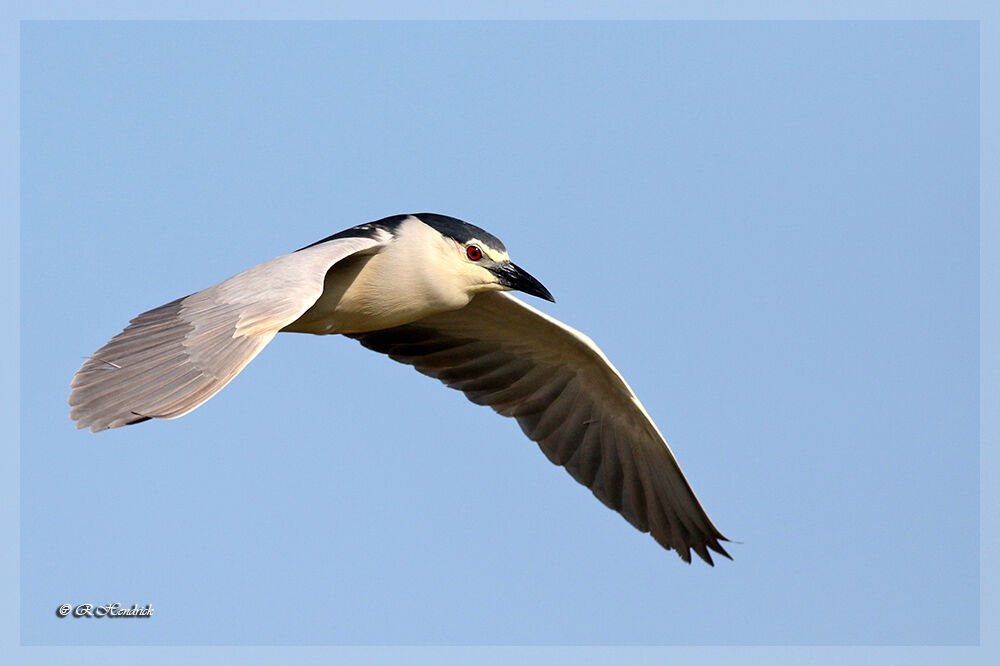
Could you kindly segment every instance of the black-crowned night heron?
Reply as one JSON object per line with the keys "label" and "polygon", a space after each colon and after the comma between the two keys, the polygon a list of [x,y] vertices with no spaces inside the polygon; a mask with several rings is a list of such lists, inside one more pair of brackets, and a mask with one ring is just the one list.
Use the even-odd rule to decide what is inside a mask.
{"label": "black-crowned night heron", "polygon": [[94,432],[149,420],[177,418],[201,405],[233,379],[279,331],[321,334],[342,334],[465,393],[470,400],[513,418],[553,463],[562,466],[609,507],[690,563],[690,549],[711,565],[710,549],[729,557],[719,542],[726,540],[705,514],[666,442],[635,395],[598,347],[586,336],[504,292],[514,289],[552,301],[549,291],[510,260],[503,243],[483,229],[450,217],[434,214],[394,216],[342,231],[297,251],[259,264],[218,284],[139,315],[125,329],[86,360],[73,378],[69,404],[78,428],[88,427]]}

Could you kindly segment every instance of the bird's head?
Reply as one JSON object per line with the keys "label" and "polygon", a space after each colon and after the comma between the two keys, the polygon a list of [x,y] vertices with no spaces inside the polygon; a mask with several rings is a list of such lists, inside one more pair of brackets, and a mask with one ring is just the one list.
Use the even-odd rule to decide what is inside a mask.
{"label": "bird's head", "polygon": [[440,235],[435,261],[439,263],[439,268],[461,283],[467,293],[472,294],[487,291],[501,291],[516,290],[554,302],[553,296],[538,280],[512,262],[503,243],[493,235],[478,227],[448,216],[426,213],[413,215]]}

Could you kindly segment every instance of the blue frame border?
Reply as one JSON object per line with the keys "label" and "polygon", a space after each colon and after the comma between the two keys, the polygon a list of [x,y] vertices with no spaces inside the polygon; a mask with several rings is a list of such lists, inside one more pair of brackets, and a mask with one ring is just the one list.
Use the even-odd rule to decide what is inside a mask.
{"label": "blue frame border", "polygon": [[[3,439],[6,463],[0,472],[0,521],[3,537],[0,549],[0,585],[6,603],[0,605],[0,649],[15,663],[99,663],[141,660],[146,663],[216,663],[220,661],[267,663],[346,661],[353,664],[414,663],[542,663],[549,664],[660,663],[668,660],[711,664],[856,663],[903,664],[1000,663],[998,597],[988,591],[1000,589],[997,555],[1000,544],[1000,487],[996,482],[1000,458],[1000,222],[1000,123],[981,120],[1000,116],[1000,4],[987,0],[910,2],[895,0],[793,2],[788,0],[704,3],[692,0],[665,3],[652,0],[557,0],[542,7],[528,0],[479,2],[474,6],[450,0],[351,0],[334,5],[316,0],[301,1],[290,6],[277,0],[259,0],[248,7],[235,0],[207,0],[197,9],[179,0],[139,3],[104,0],[83,1],[53,0],[40,8],[28,2],[8,2],[0,11],[0,162],[0,253],[0,287],[3,304],[0,332],[5,350],[0,390],[0,416],[10,436]],[[407,19],[424,20],[456,19],[801,20],[974,20],[980,25],[980,245],[981,569],[980,647],[467,647],[24,647],[20,645],[19,404],[19,244],[19,119],[20,24],[26,20],[89,20],[236,19],[265,20]]]}

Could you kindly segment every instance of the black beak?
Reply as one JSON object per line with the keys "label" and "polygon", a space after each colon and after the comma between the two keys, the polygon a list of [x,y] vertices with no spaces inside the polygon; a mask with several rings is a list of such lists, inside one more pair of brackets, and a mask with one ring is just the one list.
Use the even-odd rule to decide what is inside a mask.
{"label": "black beak", "polygon": [[505,262],[492,267],[493,272],[497,275],[500,284],[509,288],[550,301],[554,304],[555,300],[549,291],[536,279],[515,264],[509,262]]}

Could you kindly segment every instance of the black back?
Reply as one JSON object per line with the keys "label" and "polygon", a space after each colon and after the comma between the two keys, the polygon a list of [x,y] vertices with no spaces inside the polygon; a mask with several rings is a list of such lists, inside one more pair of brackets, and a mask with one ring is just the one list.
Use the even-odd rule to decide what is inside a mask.
{"label": "black back", "polygon": [[[506,251],[504,244],[496,237],[479,227],[449,216],[432,213],[420,213],[413,215],[443,235],[452,238],[456,241],[463,244],[475,238],[498,250]],[[381,230],[396,235],[400,225],[409,215],[402,214],[388,217],[356,226],[339,232],[298,249],[302,250],[328,241],[351,237],[374,238]]]}

